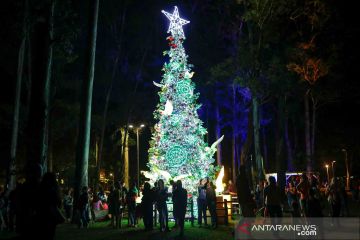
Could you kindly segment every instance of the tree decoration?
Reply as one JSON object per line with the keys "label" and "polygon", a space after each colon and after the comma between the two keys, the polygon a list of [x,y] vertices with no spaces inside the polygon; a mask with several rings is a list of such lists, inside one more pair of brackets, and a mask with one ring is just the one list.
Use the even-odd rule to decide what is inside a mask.
{"label": "tree decoration", "polygon": [[150,144],[148,166],[151,171],[143,173],[153,182],[161,178],[166,181],[180,179],[182,180],[184,185],[190,193],[196,193],[199,179],[207,177],[213,180],[216,170],[213,165],[214,160],[213,155],[216,150],[216,145],[221,142],[222,137],[210,147],[204,142],[204,136],[207,132],[199,118],[197,111],[201,105],[196,103],[199,93],[194,93],[195,85],[191,80],[194,74],[191,70],[192,65],[187,63],[187,57],[182,43],[185,38],[182,26],[190,22],[180,18],[177,7],[172,14],[162,11],[170,21],[169,31],[172,35],[167,38],[170,47],[168,51],[163,52],[169,56],[169,62],[165,63],[162,69],[163,73],[162,79],[160,83],[153,82],[155,86],[159,87],[159,93],[160,101],[154,113],[154,117],[157,121]]}

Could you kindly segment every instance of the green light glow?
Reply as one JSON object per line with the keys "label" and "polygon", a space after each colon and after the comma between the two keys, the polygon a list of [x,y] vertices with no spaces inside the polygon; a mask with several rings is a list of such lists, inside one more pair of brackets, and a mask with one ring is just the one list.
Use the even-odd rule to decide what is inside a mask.
{"label": "green light glow", "polygon": [[169,168],[176,168],[180,167],[185,164],[188,158],[187,153],[188,152],[186,148],[180,145],[174,145],[169,148],[166,153],[166,159],[169,166]]}
{"label": "green light glow", "polygon": [[[167,180],[174,179],[172,180],[181,179],[189,192],[197,194],[197,185],[200,178],[208,177],[213,178],[216,170],[213,166],[213,153],[204,141],[204,135],[208,132],[202,126],[202,122],[199,118],[197,111],[201,105],[196,103],[199,94],[194,93],[195,85],[192,81],[193,72],[191,72],[192,65],[187,63],[187,56],[183,44],[183,33],[175,32],[181,29],[174,25],[172,31],[172,35],[167,38],[170,46],[170,50],[163,52],[170,57],[169,63],[164,63],[162,81],[158,86],[163,86],[159,92],[160,102],[154,112],[154,116],[157,121],[150,145],[148,166],[150,169],[146,176],[151,176],[151,181],[155,181],[161,178]],[[172,102],[173,111],[164,111],[167,100]]]}

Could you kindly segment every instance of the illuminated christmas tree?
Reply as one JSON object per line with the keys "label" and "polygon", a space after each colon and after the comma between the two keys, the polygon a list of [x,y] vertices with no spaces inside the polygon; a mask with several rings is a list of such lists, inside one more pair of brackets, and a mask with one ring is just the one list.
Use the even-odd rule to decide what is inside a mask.
{"label": "illuminated christmas tree", "polygon": [[168,32],[172,34],[167,39],[171,50],[164,51],[163,55],[168,55],[170,59],[163,67],[163,74],[161,83],[153,83],[162,90],[159,91],[160,102],[154,112],[154,117],[158,121],[154,128],[153,136],[150,142],[149,157],[148,167],[151,169],[143,174],[153,182],[159,179],[164,179],[165,181],[181,179],[185,187],[191,192],[196,192],[196,186],[200,179],[206,177],[213,178],[217,170],[213,165],[214,161],[213,156],[216,150],[216,145],[220,143],[223,137],[222,137],[209,148],[204,140],[204,136],[207,132],[203,126],[203,122],[199,119],[197,111],[201,105],[196,103],[199,96],[195,91],[195,85],[191,79],[195,73],[191,71],[192,65],[187,63],[187,56],[184,49],[183,44],[185,37],[182,26],[190,22],[180,18],[177,7],[176,6],[173,14],[162,11],[170,21]]}

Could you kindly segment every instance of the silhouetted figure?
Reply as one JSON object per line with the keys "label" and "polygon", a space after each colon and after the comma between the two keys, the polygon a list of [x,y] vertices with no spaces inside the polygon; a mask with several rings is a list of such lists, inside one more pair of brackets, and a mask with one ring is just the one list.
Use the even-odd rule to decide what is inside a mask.
{"label": "silhouetted figure", "polygon": [[309,192],[311,187],[307,177],[306,174],[307,173],[303,173],[301,177],[300,183],[296,186],[298,192],[300,192],[300,205],[303,216],[307,216],[308,212],[308,208],[307,203],[309,196]]}
{"label": "silhouetted figure", "polygon": [[282,217],[281,202],[281,192],[279,188],[276,184],[276,180],[275,177],[271,176],[269,178],[269,184],[264,190],[264,198],[265,204],[269,212],[270,217],[274,218],[275,217]]}
{"label": "silhouetted figure", "polygon": [[178,220],[176,214],[176,212],[174,210],[176,208],[176,204],[174,200],[174,196],[173,194],[176,189],[176,187],[177,187],[175,182],[172,180],[170,180],[170,184],[172,187],[172,195],[173,209],[173,216],[175,223],[174,227],[172,228],[176,229],[178,226]]}
{"label": "silhouetted figure", "polygon": [[133,182],[129,189],[128,193],[126,195],[127,203],[129,218],[129,222],[130,226],[135,227],[136,225],[136,199],[138,195],[138,190],[135,182]]}
{"label": "silhouetted figure", "polygon": [[348,199],[348,198],[346,190],[345,181],[347,181],[343,178],[341,178],[339,184],[339,190],[341,203],[341,207],[340,216],[345,217],[349,216]]}
{"label": "silhouetted figure", "polygon": [[116,182],[115,184],[115,188],[112,195],[112,203],[113,217],[114,219],[112,223],[114,224],[113,227],[116,228],[121,228],[122,226],[122,219],[124,204],[125,206],[124,199],[124,192],[122,191],[122,187],[120,182]]}
{"label": "silhouetted figure", "polygon": [[6,222],[7,216],[7,198],[6,198],[4,189],[1,186],[0,189],[0,231],[1,231],[7,228],[7,220]]}
{"label": "silhouetted figure", "polygon": [[17,191],[15,202],[16,206],[16,221],[15,219],[16,230],[19,234],[21,239],[37,239],[38,222],[36,219],[37,209],[39,197],[39,189],[41,178],[42,173],[42,169],[41,165],[37,164],[31,164],[26,168],[27,174],[27,178],[24,184],[19,185]]}
{"label": "silhouetted figure", "polygon": [[198,191],[198,196],[197,200],[198,206],[198,223],[199,227],[202,227],[202,218],[204,221],[205,226],[207,226],[207,219],[206,212],[207,208],[206,191],[207,186],[206,185],[206,181],[205,179],[201,179],[199,182]]}
{"label": "silhouetted figure", "polygon": [[315,191],[312,189],[310,189],[308,203],[308,217],[323,217],[322,208],[320,201],[316,196],[316,191]]}
{"label": "silhouetted figure", "polygon": [[164,182],[161,178],[158,182],[158,187],[156,199],[156,204],[158,209],[159,215],[160,231],[169,231],[168,224],[168,214],[167,203],[166,203],[168,196],[167,188],[166,187],[165,189]]}
{"label": "silhouetted figure", "polygon": [[251,194],[250,187],[248,180],[246,176],[245,167],[244,165],[240,165],[239,173],[236,180],[237,194],[242,214],[245,217],[255,217],[254,210],[256,208],[256,204],[252,198]]}
{"label": "silhouetted figure", "polygon": [[67,221],[70,221],[72,217],[73,209],[73,189],[71,188],[70,187],[64,196],[63,200],[63,204],[65,212],[65,215],[67,219]]}
{"label": "silhouetted figure", "polygon": [[330,185],[328,187],[327,191],[328,201],[331,207],[331,216],[335,218],[338,218],[340,215],[341,206],[341,202],[340,189],[338,181],[337,182],[336,178],[333,178],[331,181]]}
{"label": "silhouetted figure", "polygon": [[19,182],[17,182],[16,185],[15,189],[14,189],[9,193],[8,202],[8,228],[11,232],[15,230],[16,213],[18,212],[17,208],[18,208],[17,204],[19,203],[18,197],[19,193],[19,189],[20,189],[22,184]]}
{"label": "silhouetted figure", "polygon": [[292,216],[295,217],[300,217],[299,203],[298,198],[298,194],[295,186],[293,181],[289,181],[288,186],[286,190],[287,197],[289,206],[292,210]]}
{"label": "silhouetted figure", "polygon": [[39,198],[37,208],[37,219],[39,226],[36,239],[50,240],[54,239],[55,235],[56,226],[61,223],[65,222],[65,216],[62,216],[60,211],[61,203],[61,199],[60,190],[54,173],[49,172],[45,173],[39,187]]}
{"label": "silhouetted figure", "polygon": [[173,191],[174,207],[175,205],[174,211],[178,219],[178,223],[180,228],[180,236],[183,236],[184,234],[184,223],[187,205],[187,190],[182,187],[182,183],[179,179],[176,183],[176,188],[174,192]]}
{"label": "silhouetted figure", "polygon": [[117,203],[115,201],[115,186],[111,184],[110,191],[108,198],[108,212],[111,217],[111,221],[110,225],[111,227],[115,227],[115,205],[117,205]]}
{"label": "silhouetted figure", "polygon": [[215,187],[213,183],[209,181],[207,183],[206,195],[207,205],[208,206],[211,217],[211,221],[212,225],[213,228],[217,228],[217,222],[216,203],[216,198]]}
{"label": "silhouetted figure", "polygon": [[145,226],[145,230],[152,230],[153,228],[153,208],[154,198],[154,194],[149,183],[147,181],[144,185],[142,200],[141,205],[142,206],[143,220]]}
{"label": "silhouetted figure", "polygon": [[78,202],[78,210],[80,214],[79,228],[87,228],[90,221],[89,216],[89,197],[88,188],[87,186],[83,186],[81,190],[81,191]]}

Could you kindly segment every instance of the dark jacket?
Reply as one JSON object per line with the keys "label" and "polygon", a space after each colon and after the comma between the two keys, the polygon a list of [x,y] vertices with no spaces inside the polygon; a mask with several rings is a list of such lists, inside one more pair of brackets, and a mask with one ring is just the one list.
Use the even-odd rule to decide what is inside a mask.
{"label": "dark jacket", "polygon": [[176,215],[179,216],[185,215],[187,206],[187,190],[183,188],[178,188],[173,192],[174,208],[174,212],[176,212]]}

